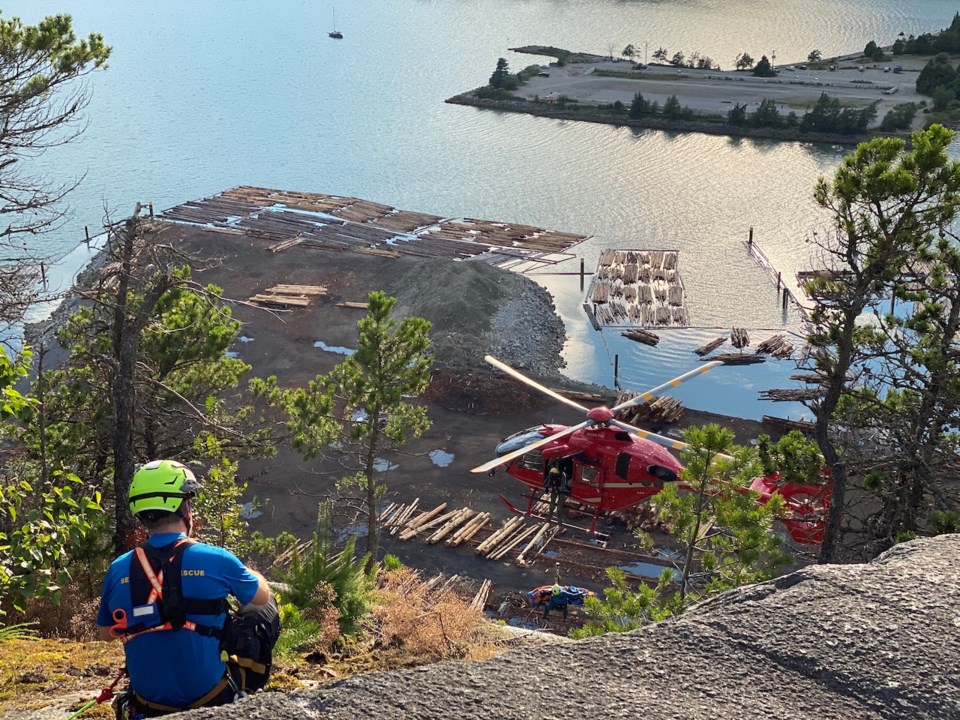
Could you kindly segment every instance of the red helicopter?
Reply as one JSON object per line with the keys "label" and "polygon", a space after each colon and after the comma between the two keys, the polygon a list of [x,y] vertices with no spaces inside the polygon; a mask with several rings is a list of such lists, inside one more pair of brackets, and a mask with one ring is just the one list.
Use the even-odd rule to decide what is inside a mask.
{"label": "red helicopter", "polygon": [[[585,414],[587,420],[572,426],[545,424],[523,430],[502,439],[496,448],[497,458],[473,469],[474,473],[491,472],[506,464],[508,474],[531,488],[526,514],[531,515],[534,503],[542,494],[548,464],[557,464],[571,481],[569,498],[595,510],[589,533],[594,534],[599,514],[638,505],[659,492],[666,483],[678,481],[682,465],[666,448],[682,451],[686,443],[638,428],[616,419],[616,413],[648,400],[664,390],[676,386],[721,364],[718,360],[707,363],[613,408],[599,407],[589,409],[530,379],[488,354],[484,360],[516,379]],[[754,480],[743,492],[754,491],[759,494],[758,502],[766,504],[775,493],[784,497],[788,511],[781,521],[795,542],[806,545],[818,544],[822,539],[831,492],[829,480],[823,485],[783,482],[778,472]]]}

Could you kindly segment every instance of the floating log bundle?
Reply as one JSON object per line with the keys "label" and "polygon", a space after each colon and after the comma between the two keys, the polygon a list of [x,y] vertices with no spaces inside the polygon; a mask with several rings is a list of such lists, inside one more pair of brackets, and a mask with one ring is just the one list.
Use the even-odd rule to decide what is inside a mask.
{"label": "floating log bundle", "polygon": [[768,390],[760,391],[760,398],[775,401],[803,401],[816,399],[822,395],[821,389],[770,389]]}
{"label": "floating log bundle", "polygon": [[793,344],[788,340],[785,335],[779,334],[757,344],[756,353],[768,353],[779,359],[788,358],[793,354],[794,348]]}
{"label": "floating log bundle", "polygon": [[740,328],[734,327],[731,332],[730,339],[731,343],[735,348],[740,349],[749,346],[750,343],[748,334],[746,328]]}
{"label": "floating log bundle", "polygon": [[699,356],[704,356],[715,350],[727,340],[726,336],[721,336],[695,349],[693,352]]}
{"label": "floating log bundle", "polygon": [[678,252],[657,250],[626,250],[608,249],[601,253],[597,269],[587,294],[585,309],[595,327],[616,325],[623,326],[638,326],[685,327],[688,323],[688,315],[685,303],[685,291],[678,267]]}
{"label": "floating log bundle", "polygon": [[621,335],[635,341],[652,346],[656,346],[659,342],[659,336],[654,333],[641,329],[633,329],[622,332]]}
{"label": "floating log bundle", "polygon": [[730,353],[726,354],[722,354],[706,357],[702,357],[700,361],[719,361],[726,365],[743,365],[761,363],[765,361],[765,356],[751,353]]}

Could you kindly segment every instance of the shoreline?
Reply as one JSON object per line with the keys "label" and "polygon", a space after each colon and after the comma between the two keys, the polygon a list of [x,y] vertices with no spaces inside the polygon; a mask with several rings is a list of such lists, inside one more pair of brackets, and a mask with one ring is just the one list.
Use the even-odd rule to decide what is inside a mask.
{"label": "shoreline", "polygon": [[[840,55],[816,62],[776,66],[776,75],[760,77],[747,70],[724,70],[662,64],[647,64],[550,47],[528,46],[510,48],[511,52],[557,59],[548,65],[526,65],[527,60],[520,60],[519,85],[509,90],[494,90],[489,84],[446,98],[446,103],[552,118],[672,132],[853,146],[878,136],[909,140],[912,132],[923,127],[930,100],[916,91],[916,79],[929,58],[918,56],[890,56],[879,62],[857,53]],[[848,133],[800,130],[800,121],[825,95],[845,109],[864,110],[872,107],[876,115],[867,128]],[[661,107],[678,101],[686,117],[667,117],[661,111],[632,118],[628,110],[637,97]],[[893,110],[912,105],[915,114],[904,129],[880,130],[880,121]],[[748,116],[770,103],[780,114],[781,124],[756,127],[746,122]],[[732,109],[740,107],[745,118],[734,125],[727,120]]]}
{"label": "shoreline", "polygon": [[585,122],[638,129],[645,129],[679,133],[697,133],[740,138],[765,139],[783,142],[802,142],[814,144],[848,145],[855,146],[874,137],[909,137],[908,133],[893,133],[881,132],[847,135],[810,132],[802,133],[798,129],[765,127],[735,126],[727,123],[690,120],[673,120],[661,117],[619,118],[586,109],[560,109],[533,102],[515,99],[503,100],[480,98],[473,95],[474,91],[469,92],[446,99],[445,103],[547,118]]}

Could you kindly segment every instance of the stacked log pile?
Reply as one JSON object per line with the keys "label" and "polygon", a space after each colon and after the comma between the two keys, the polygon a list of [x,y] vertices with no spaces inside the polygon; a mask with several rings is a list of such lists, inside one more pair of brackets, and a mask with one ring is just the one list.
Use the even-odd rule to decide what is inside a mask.
{"label": "stacked log pile", "polygon": [[[681,401],[667,396],[660,396],[647,401],[639,405],[631,407],[617,414],[618,419],[626,423],[636,424],[643,421],[673,423],[679,421],[683,416],[685,410]],[[615,406],[635,399],[639,394],[622,390],[618,394]]]}
{"label": "stacked log pile", "polygon": [[803,401],[816,399],[822,395],[822,390],[814,388],[812,389],[773,389],[760,391],[760,398],[775,401]]}
{"label": "stacked log pile", "polygon": [[477,612],[483,612],[490,594],[492,583],[490,580],[484,580],[480,588],[470,603],[470,608]]}
{"label": "stacked log pile", "polygon": [[758,344],[756,350],[757,353],[768,353],[779,359],[787,358],[791,356],[794,350],[793,344],[787,340],[786,335],[778,334]]}
{"label": "stacked log pile", "polygon": [[745,328],[738,328],[736,327],[732,329],[730,337],[731,344],[738,349],[742,349],[750,345],[749,336]]}
{"label": "stacked log pile", "polygon": [[660,519],[657,512],[648,503],[644,503],[632,507],[613,512],[609,515],[622,521],[626,526],[630,530],[640,529],[646,532],[662,531],[666,530],[664,524]]}
{"label": "stacked log pile", "polygon": [[[595,276],[587,295],[587,311],[595,325],[672,326],[685,327],[688,323],[688,315],[685,303],[685,292],[678,268],[678,255],[677,251],[607,249],[601,254]],[[638,337],[640,342],[650,342]]]}
{"label": "stacked log pile", "polygon": [[280,284],[267,289],[262,293],[258,293],[250,298],[250,302],[261,306],[285,309],[293,307],[305,307],[310,304],[312,298],[326,295],[328,289],[324,286],[308,285]]}

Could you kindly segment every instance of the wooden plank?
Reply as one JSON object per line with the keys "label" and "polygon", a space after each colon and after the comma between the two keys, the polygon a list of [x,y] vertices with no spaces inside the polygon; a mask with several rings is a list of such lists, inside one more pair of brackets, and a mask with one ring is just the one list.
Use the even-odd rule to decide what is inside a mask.
{"label": "wooden plank", "polygon": [[281,284],[268,288],[265,292],[281,295],[314,295],[321,296],[327,293],[326,286],[290,284]]}

